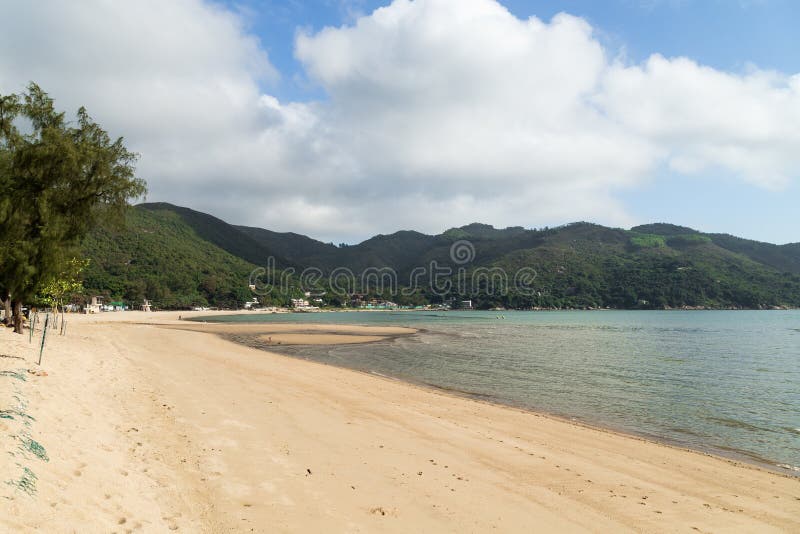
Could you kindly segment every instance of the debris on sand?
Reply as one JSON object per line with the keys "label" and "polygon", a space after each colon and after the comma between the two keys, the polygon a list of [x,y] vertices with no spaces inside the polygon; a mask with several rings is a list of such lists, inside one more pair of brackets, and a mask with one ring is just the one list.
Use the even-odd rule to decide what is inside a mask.
{"label": "debris on sand", "polygon": [[5,483],[17,489],[22,491],[30,496],[36,495],[36,485],[37,477],[33,471],[26,467],[22,467],[22,474],[19,480],[10,480]]}

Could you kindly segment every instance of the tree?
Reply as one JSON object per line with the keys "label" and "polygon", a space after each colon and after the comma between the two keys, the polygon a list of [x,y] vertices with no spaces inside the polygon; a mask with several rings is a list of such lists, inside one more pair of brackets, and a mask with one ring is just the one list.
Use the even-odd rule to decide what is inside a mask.
{"label": "tree", "polygon": [[5,312],[4,317],[7,326],[11,321],[11,304],[7,289],[3,283],[6,274],[5,270],[10,267],[6,260],[10,255],[10,247],[12,240],[9,225],[5,223],[10,219],[11,198],[10,192],[12,183],[11,176],[12,161],[11,138],[15,136],[17,131],[13,124],[14,119],[20,111],[19,99],[17,95],[10,95],[6,96],[0,95],[0,269],[0,296],[3,302]]}
{"label": "tree", "polygon": [[64,299],[83,290],[82,273],[84,269],[89,265],[89,259],[81,260],[77,258],[71,258],[62,268],[58,273],[49,277],[46,281],[42,283],[38,296],[40,300],[46,303],[54,309],[58,313],[59,307],[63,305]]}
{"label": "tree", "polygon": [[0,96],[0,229],[0,288],[3,298],[12,300],[15,332],[22,333],[21,303],[30,299],[51,279],[58,275],[67,260],[74,256],[77,244],[101,217],[120,221],[129,200],[143,196],[146,191],[145,182],[135,176],[135,163],[137,156],[126,149],[122,138],[112,141],[108,134],[90,118],[85,108],[78,109],[75,125],[65,121],[65,115],[56,111],[53,100],[37,84],[31,83],[24,94]]}

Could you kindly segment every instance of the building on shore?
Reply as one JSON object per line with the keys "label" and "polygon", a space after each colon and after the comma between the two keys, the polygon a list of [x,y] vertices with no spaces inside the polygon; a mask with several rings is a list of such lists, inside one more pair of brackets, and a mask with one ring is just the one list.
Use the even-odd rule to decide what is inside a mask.
{"label": "building on shore", "polygon": [[291,299],[291,307],[294,308],[306,308],[310,305],[308,301],[304,299]]}
{"label": "building on shore", "polygon": [[85,307],[85,313],[89,314],[96,313],[100,313],[103,309],[103,302],[104,298],[101,296],[93,296],[90,301]]}

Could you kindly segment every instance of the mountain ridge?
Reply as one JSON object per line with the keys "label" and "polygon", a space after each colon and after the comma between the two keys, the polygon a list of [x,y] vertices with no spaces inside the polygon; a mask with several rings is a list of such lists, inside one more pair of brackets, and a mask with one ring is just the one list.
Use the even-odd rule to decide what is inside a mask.
{"label": "mountain ridge", "polygon": [[[296,274],[311,266],[327,275],[338,268],[358,274],[372,268],[388,268],[396,273],[400,287],[408,284],[415,269],[449,266],[454,276],[474,276],[481,269],[500,269],[510,275],[522,269],[535,269],[538,286],[533,297],[511,292],[499,298],[482,287],[470,292],[452,290],[448,298],[473,298],[480,307],[500,306],[528,308],[612,307],[622,308],[717,307],[751,308],[800,306],[800,243],[777,245],[749,240],[727,234],[705,233],[687,227],[664,223],[641,224],[629,230],[582,222],[544,229],[498,228],[482,223],[472,223],[433,235],[407,230],[372,237],[354,245],[336,246],[299,234],[231,224],[205,213],[166,203],[145,203],[131,208],[128,227],[113,236],[98,229],[84,244],[85,253],[95,264],[87,278],[87,289],[110,292],[130,300],[161,295],[167,308],[189,303],[231,305],[251,295],[247,294],[247,270],[265,266],[271,256],[278,269],[293,268]],[[137,270],[130,265],[165,265],[169,259],[172,270],[195,266],[198,273],[181,277]],[[444,298],[427,287],[419,287],[410,303],[435,302]],[[465,263],[452,255],[454,246],[466,247]],[[273,293],[263,300],[286,301],[290,295]],[[122,253],[111,238],[128,245],[131,254]],[[129,277],[145,276],[151,285],[144,287]],[[146,233],[157,226],[164,242],[159,246],[159,235]],[[344,295],[331,299],[332,303],[346,302]],[[357,289],[366,293],[375,292],[368,287]],[[150,257],[162,247],[160,258]],[[121,266],[119,258],[134,262]],[[297,284],[289,292],[299,293]]]}

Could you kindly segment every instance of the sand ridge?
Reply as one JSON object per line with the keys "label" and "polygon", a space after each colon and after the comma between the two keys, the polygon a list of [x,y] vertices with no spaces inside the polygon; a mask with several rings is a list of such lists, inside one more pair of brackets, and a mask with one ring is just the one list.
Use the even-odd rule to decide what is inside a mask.
{"label": "sand ridge", "polygon": [[214,323],[188,321],[177,324],[167,324],[162,327],[218,334],[224,338],[260,348],[283,345],[332,345],[369,343],[390,340],[397,337],[412,335],[418,331],[412,328],[383,326],[341,325],[276,323],[252,323],[248,324]]}
{"label": "sand ridge", "polygon": [[[155,531],[222,532],[357,531],[621,531],[797,531],[800,527],[800,481],[749,466],[573,424],[549,417],[462,398],[370,375],[270,353],[227,342],[211,331],[186,330],[175,314],[123,313],[73,318],[68,336],[52,338],[42,367],[49,374],[18,383],[32,417],[31,435],[47,450],[49,461],[22,459],[37,475],[37,494],[30,496],[0,485],[0,530],[66,532]],[[35,367],[27,339],[0,331],[1,353],[25,357],[25,362],[0,357],[2,369]],[[2,477],[20,470],[6,453],[0,463]],[[347,327],[336,334],[325,324],[327,335],[368,335]],[[0,436],[4,448],[9,443],[8,428]],[[320,325],[301,325],[311,332]],[[172,325],[178,329],[136,323]]]}

